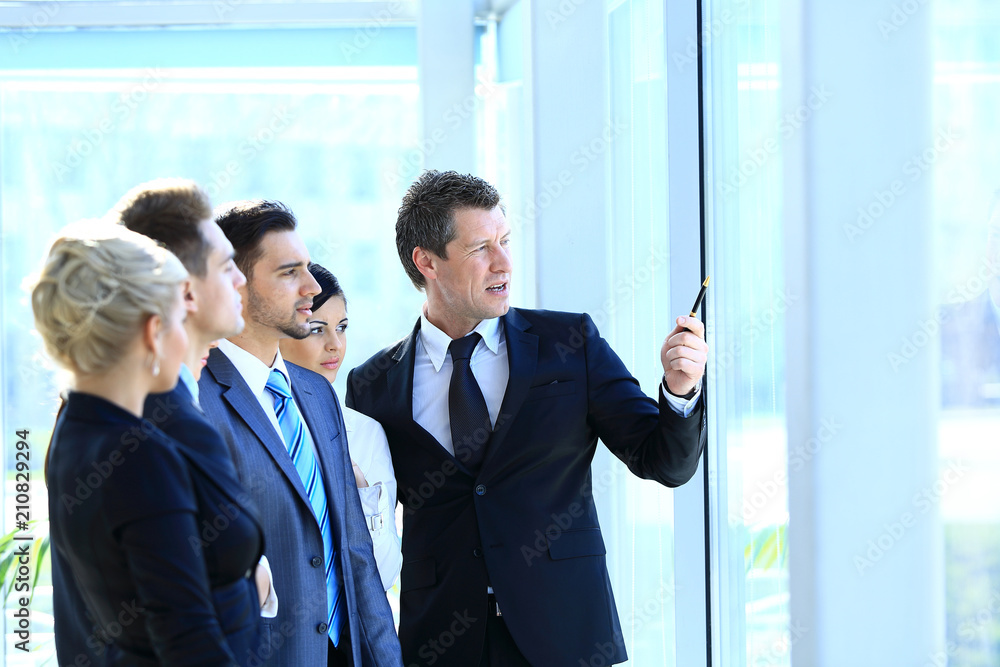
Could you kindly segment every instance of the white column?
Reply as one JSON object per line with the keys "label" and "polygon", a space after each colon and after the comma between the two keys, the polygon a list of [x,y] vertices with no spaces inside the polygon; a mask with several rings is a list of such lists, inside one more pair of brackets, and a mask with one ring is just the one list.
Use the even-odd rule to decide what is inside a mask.
{"label": "white column", "polygon": [[525,217],[533,218],[537,241],[538,307],[574,311],[597,311],[610,295],[608,264],[603,248],[607,232],[606,168],[609,126],[607,110],[606,10],[604,2],[575,3],[556,0],[532,0],[528,6],[529,54],[525,71],[532,131],[534,206],[529,206]]}
{"label": "white column", "polygon": [[463,173],[474,173],[476,168],[474,52],[474,6],[469,0],[427,0],[420,2],[418,14],[418,63],[422,136],[421,147],[425,169],[453,170]]}
{"label": "white column", "polygon": [[914,501],[920,491],[933,487],[936,472],[935,345],[930,345],[906,364],[894,368],[887,357],[931,315],[931,173],[913,173],[911,158],[934,145],[935,132],[931,125],[932,47],[930,37],[931,5],[915,2],[899,29],[886,34],[878,26],[894,13],[893,2],[788,0],[783,4],[783,93],[789,132],[785,145],[786,285],[803,297],[803,305],[787,312],[787,393],[790,523],[789,532],[792,664],[797,667],[928,665],[944,642],[940,521],[936,509]]}

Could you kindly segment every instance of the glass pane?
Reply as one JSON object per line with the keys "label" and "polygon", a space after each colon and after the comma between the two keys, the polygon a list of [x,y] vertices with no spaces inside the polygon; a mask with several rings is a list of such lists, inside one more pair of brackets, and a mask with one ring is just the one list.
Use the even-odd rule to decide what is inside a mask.
{"label": "glass pane", "polygon": [[784,314],[796,298],[784,285],[781,214],[782,142],[802,121],[781,116],[779,4],[776,0],[715,0],[704,5],[706,120],[709,273],[711,277],[708,321],[714,354],[709,363],[710,431],[718,439],[709,446],[713,555],[713,603],[718,609],[712,642],[723,665],[788,665],[790,641],[787,542],[788,515],[786,477],[789,455],[785,424],[784,379]]}
{"label": "glass pane", "polygon": [[[613,302],[590,315],[649,396],[656,396],[663,371],[649,361],[658,357],[663,336],[672,328],[672,314],[664,307],[669,293],[667,204],[665,188],[667,166],[663,3],[652,0],[609,3],[608,28],[610,122],[606,134],[610,145],[593,142],[590,150],[603,152],[610,147],[608,195],[611,216],[606,249]],[[605,537],[614,536],[608,550],[608,563],[631,666],[675,665],[673,551],[673,494],[661,485],[634,477],[602,447],[594,462],[595,495],[607,496],[610,507],[603,512]]]}
{"label": "glass pane", "polygon": [[[283,200],[296,214],[313,259],[335,272],[349,297],[351,321],[351,361],[358,363],[411,328],[422,299],[400,271],[394,241],[395,211],[405,189],[421,169],[416,114],[418,88],[415,65],[400,67],[120,69],[74,71],[71,51],[62,53],[64,68],[39,71],[0,72],[0,261],[4,333],[0,358],[4,378],[2,422],[6,438],[4,531],[14,530],[14,432],[28,428],[32,463],[31,518],[45,519],[46,501],[40,466],[51,430],[59,383],[51,368],[39,360],[40,342],[34,334],[30,307],[20,288],[23,278],[38,267],[54,231],[77,218],[102,216],[130,187],[157,176],[184,176],[203,184],[216,204],[245,197]],[[51,654],[51,585],[44,574],[32,604],[32,646],[41,648],[30,655],[14,650],[11,618],[6,618],[6,664],[43,664]],[[346,374],[341,374],[337,389],[342,397]]]}
{"label": "glass pane", "polygon": [[956,667],[977,667],[1000,664],[1000,490],[1000,459],[995,440],[1000,427],[1000,316],[1000,214],[996,192],[1000,184],[990,148],[1000,141],[1000,124],[994,111],[1000,100],[1000,54],[995,37],[1000,26],[1000,16],[992,3],[965,0],[934,4],[935,69],[934,74],[934,147],[912,161],[911,178],[933,173],[939,311],[936,317],[929,317],[910,339],[902,341],[890,363],[904,364],[928,344],[941,344],[941,406],[939,429],[940,476],[934,487],[913,502],[922,512],[938,505],[945,529],[947,654],[934,663]]}

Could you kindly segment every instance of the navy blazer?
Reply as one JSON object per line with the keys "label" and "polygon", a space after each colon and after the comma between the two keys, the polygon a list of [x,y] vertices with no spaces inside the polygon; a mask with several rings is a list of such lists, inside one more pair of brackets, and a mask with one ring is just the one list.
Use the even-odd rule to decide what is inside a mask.
{"label": "navy blazer", "polygon": [[[380,421],[387,433],[397,479],[399,500],[405,505],[402,551],[400,640],[405,664],[466,667],[479,664],[485,635],[488,585],[492,586],[507,626],[523,655],[534,665],[553,667],[619,663],[628,659],[605,561],[605,547],[593,498],[590,467],[599,438],[634,474],[673,487],[685,482],[695,473],[705,440],[702,403],[688,419],[678,416],[661,397],[660,404],[646,396],[587,315],[512,309],[503,318],[510,374],[499,416],[479,473],[473,474],[412,419],[413,370],[419,321],[410,335],[350,372],[346,404]],[[454,642],[445,647],[442,636]]]}
{"label": "navy blazer", "polygon": [[[169,438],[149,420],[142,420],[99,397],[72,392],[56,425],[49,465],[49,499],[53,553],[54,607],[57,653],[60,664],[159,665],[248,665],[258,636],[259,604],[255,586],[249,576],[263,549],[260,524],[240,497],[232,475],[227,479],[193,447]],[[182,387],[181,394],[190,406],[191,395]]]}
{"label": "navy blazer", "polygon": [[[260,511],[268,544],[266,554],[271,565],[278,602],[278,616],[262,622],[268,665],[286,667],[307,667],[326,664],[329,640],[326,631],[327,609],[322,537],[303,485],[280,437],[234,365],[222,351],[213,348],[199,382],[201,405],[227,444],[240,477]],[[286,362],[294,398],[312,435],[324,478],[333,535],[343,575],[354,665],[401,666],[399,647],[388,602],[381,584],[352,471],[339,403],[329,382],[316,373]]]}

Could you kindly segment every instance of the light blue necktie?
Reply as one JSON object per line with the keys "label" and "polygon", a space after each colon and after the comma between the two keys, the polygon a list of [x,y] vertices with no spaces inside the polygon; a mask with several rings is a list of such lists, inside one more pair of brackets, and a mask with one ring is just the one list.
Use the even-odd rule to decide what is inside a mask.
{"label": "light blue necktie", "polygon": [[291,395],[286,378],[279,370],[273,369],[265,386],[274,396],[274,408],[285,443],[292,461],[301,479],[320,528],[324,544],[326,584],[328,607],[328,633],[336,647],[346,618],[346,607],[338,574],[340,570],[333,542],[326,496],[322,477],[314,451],[312,438]]}

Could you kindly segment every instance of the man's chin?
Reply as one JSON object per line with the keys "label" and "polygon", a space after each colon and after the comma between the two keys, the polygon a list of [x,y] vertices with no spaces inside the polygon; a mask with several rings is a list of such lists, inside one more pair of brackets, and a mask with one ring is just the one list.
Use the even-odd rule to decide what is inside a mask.
{"label": "man's chin", "polygon": [[289,325],[281,328],[281,332],[286,336],[293,339],[300,340],[307,338],[310,334],[310,327],[306,324],[299,325]]}

